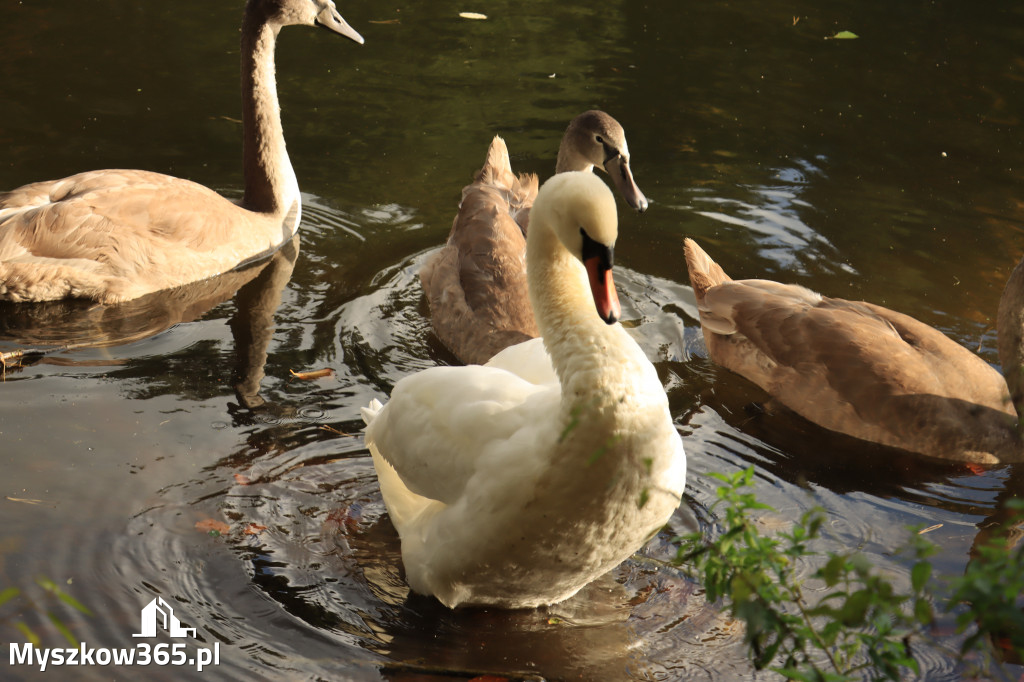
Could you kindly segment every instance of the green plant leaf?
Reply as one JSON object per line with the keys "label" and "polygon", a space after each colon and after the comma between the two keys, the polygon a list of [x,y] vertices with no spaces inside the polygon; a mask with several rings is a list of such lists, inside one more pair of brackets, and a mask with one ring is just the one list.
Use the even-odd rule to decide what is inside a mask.
{"label": "green plant leaf", "polygon": [[92,612],[80,602],[76,599],[62,590],[55,582],[48,578],[44,577],[37,577],[36,582],[45,590],[53,595],[66,604],[85,615],[91,616]]}
{"label": "green plant leaf", "polygon": [[848,30],[844,30],[837,33],[830,37],[830,39],[838,39],[843,40],[856,39],[860,37],[858,35]]}
{"label": "green plant leaf", "polygon": [[841,574],[845,573],[846,559],[843,555],[833,555],[821,570],[821,576],[828,587],[832,587],[836,585],[839,580]]}
{"label": "green plant leaf", "polygon": [[919,592],[923,590],[931,574],[932,568],[931,564],[922,561],[915,564],[912,569],[911,574],[912,586],[915,592]]}
{"label": "green plant leaf", "polygon": [[28,625],[21,621],[15,622],[15,626],[23,635],[26,639],[36,647],[41,646],[41,640]]}
{"label": "green plant leaf", "polygon": [[69,594],[60,591],[56,596],[63,602],[78,611],[88,616],[93,616],[92,612],[80,602]]}
{"label": "green plant leaf", "polygon": [[21,590],[17,588],[13,587],[9,587],[0,592],[0,606],[15,598],[21,594]]}
{"label": "green plant leaf", "polygon": [[930,603],[925,599],[917,599],[914,603],[914,616],[919,622],[925,625],[930,625],[934,619],[933,611]]}
{"label": "green plant leaf", "polygon": [[48,611],[47,615],[50,621],[66,640],[70,643],[72,647],[78,647],[79,643],[70,630],[60,619]]}

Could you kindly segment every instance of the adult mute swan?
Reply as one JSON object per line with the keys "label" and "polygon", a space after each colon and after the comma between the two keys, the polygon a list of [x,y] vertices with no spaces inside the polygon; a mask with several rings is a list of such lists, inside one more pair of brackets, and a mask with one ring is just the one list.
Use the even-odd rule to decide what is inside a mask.
{"label": "adult mute swan", "polygon": [[[539,335],[527,291],[525,248],[530,208],[537,194],[538,178],[533,174],[514,175],[504,140],[496,135],[490,146],[485,163],[471,184],[466,187],[446,245],[430,258],[421,271],[421,282],[430,307],[432,327],[440,340],[463,363],[483,364],[502,349]],[[555,172],[604,170],[630,206],[642,213],[649,204],[633,179],[624,129],[615,119],[602,111],[590,110],[573,119],[561,139]]]}
{"label": "adult mute swan", "polygon": [[245,9],[241,37],[245,193],[239,205],[196,183],[142,170],[100,170],[78,174],[60,180],[34,183],[0,194],[0,301],[41,301],[76,297],[114,304],[153,292],[205,279],[268,255],[291,238],[298,228],[302,208],[298,185],[285,148],[275,81],[274,50],[279,29],[288,25],[319,25],[362,44],[363,38],[344,21],[331,0],[249,0]]}
{"label": "adult mute swan", "polygon": [[620,311],[610,268],[617,227],[614,198],[602,181],[590,172],[568,172],[549,179],[537,195],[527,241],[530,297],[542,337],[506,349],[485,365],[431,368],[398,381],[386,406],[376,401],[363,411],[366,437],[391,519],[400,536],[407,580],[414,591],[434,596],[447,606],[477,605],[522,608],[561,602],[632,554],[663,526],[680,502],[686,471],[682,442],[673,425],[665,393],[653,366],[616,320]]}
{"label": "adult mute swan", "polygon": [[819,425],[857,438],[939,458],[982,463],[1021,461],[1024,457],[1017,416],[1024,404],[1022,368],[1024,357],[1024,261],[1016,267],[1005,288],[998,312],[999,355],[1007,380],[977,356],[933,328],[910,317],[873,304],[824,297],[803,287],[762,280],[733,281],[693,240],[686,239],[685,255],[709,355],[713,361],[751,380],[795,412]]}

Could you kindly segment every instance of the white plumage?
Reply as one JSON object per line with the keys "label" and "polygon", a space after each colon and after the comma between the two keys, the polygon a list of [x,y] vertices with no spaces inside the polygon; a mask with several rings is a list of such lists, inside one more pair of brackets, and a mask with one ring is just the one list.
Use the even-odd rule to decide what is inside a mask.
{"label": "white plumage", "polygon": [[663,526],[679,503],[685,481],[685,458],[657,372],[631,337],[615,322],[619,310],[609,269],[617,228],[614,200],[606,186],[591,173],[572,172],[559,175],[545,183],[532,210],[527,252],[531,299],[542,337],[505,349],[484,366],[434,367],[398,381],[387,405],[373,404],[365,410],[366,434],[390,516],[401,537],[406,576],[414,591],[434,595],[449,607],[474,604],[519,608],[561,602],[632,554]]}

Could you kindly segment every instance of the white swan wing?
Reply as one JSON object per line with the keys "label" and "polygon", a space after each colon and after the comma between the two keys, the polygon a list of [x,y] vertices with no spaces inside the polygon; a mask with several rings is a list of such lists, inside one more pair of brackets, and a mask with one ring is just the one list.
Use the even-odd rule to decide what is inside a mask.
{"label": "white swan wing", "polygon": [[392,467],[406,489],[416,495],[454,505],[466,492],[472,477],[503,469],[511,453],[549,430],[549,423],[558,412],[560,391],[557,386],[534,384],[498,366],[434,367],[403,379],[396,385],[389,402],[372,418],[366,432],[367,444]]}
{"label": "white swan wing", "polygon": [[558,384],[558,378],[552,364],[551,359],[544,346],[542,338],[536,338],[508,347],[498,353],[487,362],[485,366],[503,369],[530,383],[538,385]]}

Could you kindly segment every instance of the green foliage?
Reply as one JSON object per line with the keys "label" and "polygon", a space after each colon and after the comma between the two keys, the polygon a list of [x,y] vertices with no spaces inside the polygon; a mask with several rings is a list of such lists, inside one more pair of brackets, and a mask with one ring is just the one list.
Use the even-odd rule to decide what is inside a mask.
{"label": "green foliage", "polygon": [[[912,561],[909,590],[900,591],[859,552],[818,552],[812,546],[821,535],[827,515],[818,507],[805,512],[791,530],[770,537],[759,532],[751,513],[770,509],[747,490],[753,482],[754,468],[731,475],[711,474],[721,482],[712,511],[718,514],[722,533],[708,544],[699,532],[680,537],[676,562],[685,565],[705,587],[709,601],[726,600],[730,614],[746,623],[745,637],[756,669],[770,668],[792,680],[829,682],[865,678],[899,680],[921,672],[912,650],[912,643],[929,639],[928,627],[933,623],[932,567],[927,559],[937,548],[915,532],[902,552]],[[1011,646],[1024,652],[1024,616],[1014,602],[1024,589],[1024,554],[993,545],[985,549],[963,578],[954,581],[954,599],[971,605],[959,618],[963,629],[975,622],[976,631],[965,641],[961,656],[993,634],[1006,638],[1007,627],[1015,634]],[[803,584],[809,579],[826,586],[825,594],[810,604]],[[807,578],[801,578],[796,568],[798,560],[818,566]]]}
{"label": "green foliage", "polygon": [[[46,618],[55,630],[73,647],[77,647],[79,643],[65,623],[45,605],[37,603],[21,589],[14,587],[9,587],[0,591],[0,606],[5,612],[0,618],[0,625],[10,624],[19,632],[24,639],[37,647],[41,645],[41,637],[29,624],[19,617],[26,610],[45,614]],[[53,581],[45,577],[38,577],[35,582],[43,590],[47,600],[60,602],[88,616],[92,615],[91,611],[75,598],[65,592]]]}
{"label": "green foliage", "polygon": [[[976,546],[974,557],[967,567],[963,576],[951,579],[952,595],[945,611],[952,611],[961,604],[967,604],[969,608],[957,615],[958,632],[973,630],[962,644],[961,655],[966,656],[971,649],[983,649],[988,641],[1002,653],[1008,653],[1019,660],[1024,658],[1024,612],[1019,601],[1024,593],[1024,543],[1012,549],[1007,539],[1008,527]],[[1024,500],[1014,499],[1006,505],[1019,516],[1024,516]]]}

